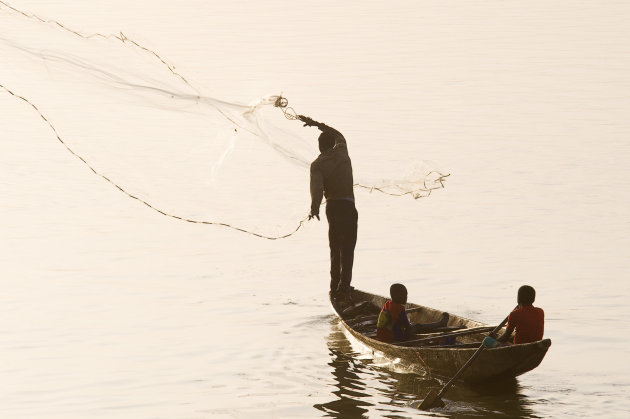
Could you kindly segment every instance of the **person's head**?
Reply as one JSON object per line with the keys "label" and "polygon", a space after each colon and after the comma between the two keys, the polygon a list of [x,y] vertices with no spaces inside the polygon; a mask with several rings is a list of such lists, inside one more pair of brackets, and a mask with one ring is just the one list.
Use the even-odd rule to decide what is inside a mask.
{"label": "person's head", "polygon": [[535,299],[535,292],[534,288],[528,285],[524,285],[519,288],[517,297],[517,301],[519,305],[526,306],[532,305]]}
{"label": "person's head", "polygon": [[403,284],[395,283],[390,288],[390,293],[391,299],[394,303],[406,305],[408,293],[406,288]]}
{"label": "person's head", "polygon": [[323,152],[334,147],[335,143],[335,133],[329,130],[325,130],[320,134],[318,139],[319,147],[320,152],[324,153]]}

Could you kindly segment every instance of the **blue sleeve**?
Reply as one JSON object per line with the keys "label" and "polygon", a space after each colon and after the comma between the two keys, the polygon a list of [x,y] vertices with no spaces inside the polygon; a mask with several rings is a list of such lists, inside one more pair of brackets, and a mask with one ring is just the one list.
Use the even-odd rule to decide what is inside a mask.
{"label": "blue sleeve", "polygon": [[410,327],[410,322],[408,319],[406,312],[404,309],[400,316],[400,320],[401,324],[405,325],[406,327]]}
{"label": "blue sleeve", "polygon": [[392,327],[392,331],[394,335],[395,340],[404,340],[405,336],[403,329],[403,325],[405,329],[410,328],[410,323],[407,317],[406,313],[407,312],[403,310],[398,317],[395,324]]}

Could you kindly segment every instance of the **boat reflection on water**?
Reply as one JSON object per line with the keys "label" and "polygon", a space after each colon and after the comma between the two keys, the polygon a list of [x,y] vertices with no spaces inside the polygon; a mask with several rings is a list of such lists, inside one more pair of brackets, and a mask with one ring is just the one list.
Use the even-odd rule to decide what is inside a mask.
{"label": "boat reflection on water", "polygon": [[365,391],[365,385],[361,378],[361,369],[367,367],[362,367],[351,357],[338,350],[329,347],[332,359],[329,364],[332,368],[332,373],[335,377],[337,389],[331,393],[335,396],[335,400],[322,404],[318,404],[314,405],[315,408],[327,413],[326,416],[335,417],[365,417],[368,412],[367,406],[374,405],[366,400],[371,399],[371,395]]}
{"label": "boat reflection on water", "polygon": [[464,384],[455,385],[445,397],[446,407],[427,412],[416,409],[431,389],[438,391],[446,381],[444,377],[435,378],[416,366],[403,365],[393,360],[379,357],[349,335],[335,321],[327,342],[331,359],[328,365],[333,376],[335,389],[331,392],[332,400],[326,403],[313,405],[317,409],[325,413],[321,416],[340,418],[353,418],[382,416],[389,417],[403,417],[436,416],[457,418],[475,416],[495,416],[517,418],[531,418],[542,417],[534,411],[537,401],[529,399],[523,392],[527,389],[520,385],[517,379],[472,386]]}

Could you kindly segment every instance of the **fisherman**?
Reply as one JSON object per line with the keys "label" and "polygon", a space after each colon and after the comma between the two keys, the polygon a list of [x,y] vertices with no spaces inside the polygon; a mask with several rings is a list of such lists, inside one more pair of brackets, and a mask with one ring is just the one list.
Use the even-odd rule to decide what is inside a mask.
{"label": "fisherman", "polygon": [[350,285],[352,278],[352,271],[357,235],[357,225],[358,215],[355,205],[352,167],[345,138],[339,131],[324,124],[302,115],[297,115],[305,126],[316,126],[321,132],[318,139],[320,154],[312,163],[310,169],[310,181],[311,205],[309,220],[313,218],[320,220],[319,213],[322,197],[326,197],[326,215],[329,223],[330,271],[330,289],[332,298],[352,302]]}
{"label": "fisherman", "polygon": [[379,315],[377,325],[377,339],[381,341],[390,343],[396,341],[402,341],[411,337],[416,333],[427,332],[438,328],[447,326],[449,318],[448,313],[443,313],[440,321],[426,324],[416,324],[412,325],[408,319],[405,309],[405,305],[407,301],[408,293],[406,287],[398,283],[394,283],[390,288],[390,295],[391,299],[384,304]]}
{"label": "fisherman", "polygon": [[534,288],[528,285],[524,285],[519,288],[517,295],[518,306],[509,314],[508,323],[506,330],[497,340],[501,342],[506,342],[511,336],[515,329],[516,333],[513,340],[514,344],[534,342],[542,339],[544,332],[544,311],[540,308],[532,306],[536,295]]}

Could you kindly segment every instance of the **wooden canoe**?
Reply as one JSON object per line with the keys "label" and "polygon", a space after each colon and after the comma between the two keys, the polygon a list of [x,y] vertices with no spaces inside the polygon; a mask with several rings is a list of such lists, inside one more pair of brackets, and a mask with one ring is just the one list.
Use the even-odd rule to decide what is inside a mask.
{"label": "wooden canoe", "polygon": [[[375,332],[377,314],[387,298],[354,289],[352,292],[353,306],[341,305],[331,301],[334,310],[344,327],[358,340],[373,350],[381,352],[390,358],[399,358],[406,362],[421,365],[433,374],[445,377],[452,377],[473,354],[487,334],[488,325],[449,313],[448,327],[439,333],[459,334],[456,344],[440,345],[437,340],[427,341],[426,337],[436,337],[437,333],[418,335],[414,338],[418,343],[397,342],[393,344],[382,342],[376,339]],[[525,344],[509,344],[501,347],[484,350],[479,357],[465,372],[460,379],[472,383],[516,377],[537,367],[541,362],[551,344],[551,339],[544,339],[539,341]],[[410,323],[428,323],[438,321],[443,312],[428,307],[407,303],[406,307]],[[480,331],[470,330],[470,334],[466,329],[485,328]]]}

